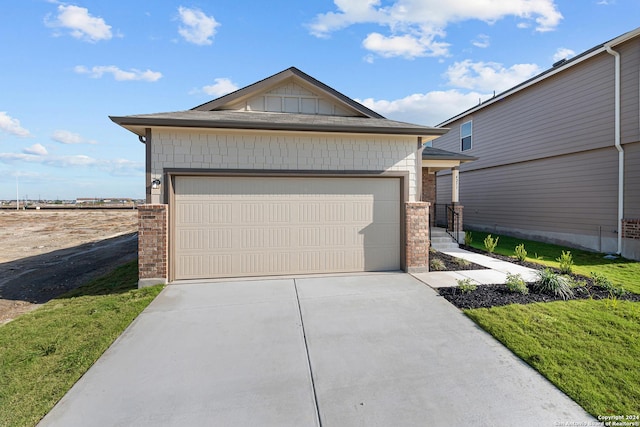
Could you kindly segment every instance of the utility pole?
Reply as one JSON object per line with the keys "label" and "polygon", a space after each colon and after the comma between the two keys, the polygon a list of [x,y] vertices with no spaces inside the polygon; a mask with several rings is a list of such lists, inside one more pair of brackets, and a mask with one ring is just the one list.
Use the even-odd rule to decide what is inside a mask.
{"label": "utility pole", "polygon": [[19,210],[19,189],[18,180],[18,176],[16,173],[16,210]]}

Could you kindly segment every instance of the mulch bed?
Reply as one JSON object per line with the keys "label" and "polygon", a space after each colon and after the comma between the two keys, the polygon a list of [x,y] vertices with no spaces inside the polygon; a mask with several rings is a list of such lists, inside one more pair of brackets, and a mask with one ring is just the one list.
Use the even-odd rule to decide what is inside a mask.
{"label": "mulch bed", "polygon": [[[529,293],[525,295],[509,291],[504,284],[484,285],[478,285],[476,290],[468,292],[463,292],[457,287],[437,288],[438,293],[457,307],[461,309],[486,308],[511,304],[526,304],[538,302],[549,302],[563,300],[558,296],[536,292],[533,288],[532,283],[528,283]],[[573,274],[572,279],[584,285],[573,288],[574,295],[573,299],[585,299],[592,298],[596,300],[610,298],[611,294],[607,289],[595,285],[589,277]],[[521,262],[516,259],[495,254],[491,254],[465,246],[464,249],[538,270],[548,267],[529,262]],[[615,296],[619,300],[624,300],[640,302],[640,294],[627,293],[621,296]],[[550,270],[559,271],[552,268]]]}
{"label": "mulch bed", "polygon": [[480,270],[488,268],[471,262],[461,263],[461,258],[454,257],[441,252],[436,251],[436,252],[430,254],[430,263],[437,259],[442,261],[445,268],[441,270],[436,270],[431,267],[430,271],[451,271],[474,270]]}

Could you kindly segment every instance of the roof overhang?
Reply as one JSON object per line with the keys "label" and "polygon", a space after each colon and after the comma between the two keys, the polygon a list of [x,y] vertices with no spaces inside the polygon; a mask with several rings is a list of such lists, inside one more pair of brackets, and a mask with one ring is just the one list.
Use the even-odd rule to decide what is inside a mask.
{"label": "roof overhang", "polygon": [[221,111],[217,112],[191,111],[133,116],[110,116],[111,120],[117,124],[140,136],[145,136],[147,128],[158,128],[162,127],[190,129],[216,129],[233,130],[308,132],[360,134],[397,135],[422,137],[423,142],[434,139],[449,131],[445,128],[437,128],[383,119],[356,117],[345,117],[274,113],[254,113]]}

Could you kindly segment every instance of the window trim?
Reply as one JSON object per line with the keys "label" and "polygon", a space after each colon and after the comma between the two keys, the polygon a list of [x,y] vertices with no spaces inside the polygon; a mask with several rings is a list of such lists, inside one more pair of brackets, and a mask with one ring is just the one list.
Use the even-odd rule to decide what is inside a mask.
{"label": "window trim", "polygon": [[[468,151],[472,149],[473,149],[473,120],[467,120],[469,121],[463,122],[460,126],[460,150],[461,152]],[[463,127],[469,123],[470,131],[468,135],[463,135]],[[469,138],[469,147],[465,149],[464,146],[464,140],[465,138]]]}

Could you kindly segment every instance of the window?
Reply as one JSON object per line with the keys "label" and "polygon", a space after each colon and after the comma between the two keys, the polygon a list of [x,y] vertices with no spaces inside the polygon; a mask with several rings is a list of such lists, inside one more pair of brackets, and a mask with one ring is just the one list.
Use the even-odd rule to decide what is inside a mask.
{"label": "window", "polygon": [[472,147],[472,121],[469,121],[462,124],[460,128],[461,150],[462,151],[470,150]]}

